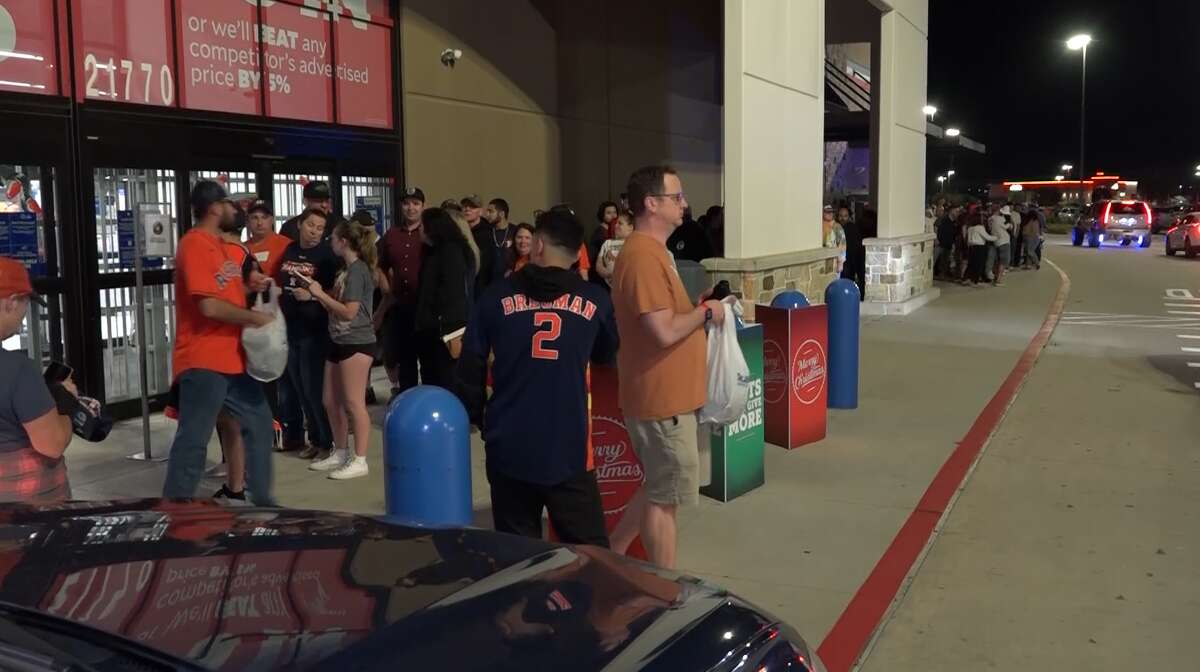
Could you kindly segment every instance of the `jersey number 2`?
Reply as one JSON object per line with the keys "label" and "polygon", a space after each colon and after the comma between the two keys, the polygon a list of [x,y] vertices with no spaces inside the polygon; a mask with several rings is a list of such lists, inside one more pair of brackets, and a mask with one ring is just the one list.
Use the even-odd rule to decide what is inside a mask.
{"label": "jersey number 2", "polygon": [[546,345],[555,341],[561,336],[561,317],[555,312],[536,312],[533,317],[533,324],[540,329],[544,326],[548,326],[548,328],[540,330],[533,335],[532,348],[532,357],[537,359],[552,360],[557,360],[560,352]]}

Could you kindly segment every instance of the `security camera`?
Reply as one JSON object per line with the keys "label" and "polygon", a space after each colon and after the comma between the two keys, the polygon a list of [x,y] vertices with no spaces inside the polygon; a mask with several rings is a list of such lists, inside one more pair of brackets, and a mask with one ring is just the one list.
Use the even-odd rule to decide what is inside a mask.
{"label": "security camera", "polygon": [[445,66],[452,68],[456,65],[457,60],[461,58],[463,54],[462,50],[458,49],[453,49],[447,48],[442,52],[440,57],[441,63]]}

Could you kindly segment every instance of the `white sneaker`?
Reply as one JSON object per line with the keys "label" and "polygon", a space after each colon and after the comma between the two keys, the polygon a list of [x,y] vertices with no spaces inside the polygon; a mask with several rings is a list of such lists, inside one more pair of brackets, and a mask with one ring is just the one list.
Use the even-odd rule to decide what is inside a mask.
{"label": "white sneaker", "polygon": [[354,456],[329,474],[328,478],[336,480],[346,480],[366,476],[369,472],[369,468],[365,457]]}
{"label": "white sneaker", "polygon": [[334,470],[344,465],[350,458],[349,450],[344,449],[338,449],[330,452],[328,456],[322,459],[311,462],[308,469],[313,471],[326,472]]}

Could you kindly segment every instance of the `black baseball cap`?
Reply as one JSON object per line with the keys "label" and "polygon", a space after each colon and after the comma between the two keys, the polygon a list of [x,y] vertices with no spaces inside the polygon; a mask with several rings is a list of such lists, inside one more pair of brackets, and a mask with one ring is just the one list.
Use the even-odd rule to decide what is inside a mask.
{"label": "black baseball cap", "polygon": [[246,210],[247,214],[251,214],[255,212],[261,212],[266,214],[269,216],[273,216],[273,212],[270,206],[266,201],[260,200],[255,200]]}
{"label": "black baseball cap", "polygon": [[424,193],[420,188],[414,187],[408,187],[404,192],[402,199],[402,202],[411,199],[420,201],[422,203],[426,203],[426,198]]}
{"label": "black baseball cap", "polygon": [[331,199],[331,193],[329,185],[323,181],[311,181],[306,184],[303,189],[303,198],[311,200],[327,200]]}
{"label": "black baseball cap", "polygon": [[216,181],[204,179],[196,182],[192,189],[189,200],[194,218],[198,220],[203,218],[213,204],[230,200],[227,192],[223,186]]}
{"label": "black baseball cap", "polygon": [[460,201],[460,205],[478,208],[483,207],[482,199],[477,195],[472,194],[463,197]]}
{"label": "black baseball cap", "polygon": [[365,227],[374,229],[376,226],[376,222],[373,215],[370,211],[363,209],[355,211],[350,217],[348,221],[355,222]]}

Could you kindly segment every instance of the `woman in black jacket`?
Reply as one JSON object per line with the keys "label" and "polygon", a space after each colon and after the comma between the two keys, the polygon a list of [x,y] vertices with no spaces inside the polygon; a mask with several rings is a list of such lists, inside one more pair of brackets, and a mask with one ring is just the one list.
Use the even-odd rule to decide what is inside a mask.
{"label": "woman in black jacket", "polygon": [[461,352],[463,332],[471,309],[474,280],[476,274],[475,259],[463,235],[449,214],[441,208],[429,208],[422,213],[423,235],[426,247],[425,255],[421,266],[415,323],[415,336],[423,383],[450,388],[453,378],[454,364]]}

